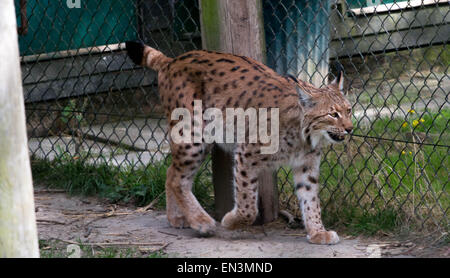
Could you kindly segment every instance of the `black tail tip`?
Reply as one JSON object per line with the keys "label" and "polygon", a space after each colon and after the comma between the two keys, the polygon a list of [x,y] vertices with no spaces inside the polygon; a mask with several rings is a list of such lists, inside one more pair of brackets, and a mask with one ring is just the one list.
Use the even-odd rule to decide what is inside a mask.
{"label": "black tail tip", "polygon": [[137,41],[128,41],[124,44],[126,44],[126,48],[128,55],[135,64],[140,65],[142,64],[143,56],[144,52],[144,48],[145,46],[143,42]]}

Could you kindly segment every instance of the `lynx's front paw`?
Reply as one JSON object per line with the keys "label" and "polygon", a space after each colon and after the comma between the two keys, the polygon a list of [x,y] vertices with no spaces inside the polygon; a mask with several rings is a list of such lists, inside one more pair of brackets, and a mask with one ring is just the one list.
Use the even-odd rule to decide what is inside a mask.
{"label": "lynx's front paw", "polygon": [[235,212],[234,211],[230,211],[224,216],[221,222],[221,225],[227,229],[229,230],[233,230],[237,228],[239,226],[238,219]]}
{"label": "lynx's front paw", "polygon": [[236,212],[238,211],[234,209],[233,210],[227,213],[223,218],[221,222],[221,225],[227,229],[231,230],[236,229],[242,226],[249,225],[253,224],[256,218],[257,214],[256,212],[250,213],[250,212],[245,215],[242,215]]}
{"label": "lynx's front paw", "polygon": [[321,232],[317,232],[310,236],[309,234],[307,237],[308,241],[313,244],[331,245],[336,244],[339,242],[339,238],[336,232],[332,231],[319,231]]}
{"label": "lynx's front paw", "polygon": [[174,216],[168,215],[168,220],[170,224],[172,227],[182,229],[180,228],[185,228],[189,227],[189,224],[184,216]]}
{"label": "lynx's front paw", "polygon": [[216,224],[215,220],[208,215],[204,214],[199,214],[190,220],[190,227],[198,232],[201,237],[209,237],[214,235],[215,233],[216,228]]}

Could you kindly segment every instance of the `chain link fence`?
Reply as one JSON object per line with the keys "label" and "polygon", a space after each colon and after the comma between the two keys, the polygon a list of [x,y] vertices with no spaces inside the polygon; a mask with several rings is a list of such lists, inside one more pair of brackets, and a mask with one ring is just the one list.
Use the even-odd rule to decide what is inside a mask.
{"label": "chain link fence", "polygon": [[[321,166],[321,197],[325,220],[329,224],[345,224],[362,215],[370,215],[381,221],[388,219],[419,229],[438,228],[448,230],[449,196],[449,139],[450,45],[450,1],[365,1],[359,0],[333,1],[263,0],[263,7],[268,65],[281,74],[293,74],[320,87],[334,77],[334,62],[344,66],[348,97],[353,105],[355,130],[348,143],[327,148]],[[201,47],[198,0],[148,0],[32,1],[16,0],[29,143],[35,178],[42,177],[46,184],[53,182],[48,178],[64,179],[51,173],[61,171],[61,164],[76,164],[67,183],[70,189],[80,177],[80,167],[92,167],[96,173],[108,166],[130,172],[128,177],[119,176],[120,188],[107,191],[118,200],[125,189],[136,193],[132,197],[144,202],[162,195],[166,167],[170,158],[166,125],[158,95],[156,73],[135,67],[122,50],[124,40],[140,39],[171,57]],[[298,214],[290,169],[282,167],[278,172],[281,207]],[[203,195],[203,204],[213,206],[210,159],[208,160],[195,180],[196,192]],[[98,190],[105,182],[96,180],[90,184]],[[81,180],[85,187],[92,171]],[[149,172],[154,175],[146,178],[138,176]],[[127,182],[140,186],[130,188]]]}

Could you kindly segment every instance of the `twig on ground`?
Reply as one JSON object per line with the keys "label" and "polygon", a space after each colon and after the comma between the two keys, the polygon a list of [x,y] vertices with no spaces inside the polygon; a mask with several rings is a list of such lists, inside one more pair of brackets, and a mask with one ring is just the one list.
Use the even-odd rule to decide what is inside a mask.
{"label": "twig on ground", "polygon": [[172,236],[178,237],[181,236],[176,234],[160,231],[158,230],[158,232],[164,234]]}
{"label": "twig on ground", "polygon": [[305,237],[306,235],[307,234],[296,233],[294,234],[282,234],[282,236],[298,236]]}
{"label": "twig on ground", "polygon": [[38,189],[40,190],[35,190],[34,192],[35,194],[46,193],[66,193],[67,191],[63,189]]}
{"label": "twig on ground", "polygon": [[168,243],[167,243],[159,248],[153,249],[155,248],[143,248],[139,247],[138,249],[142,252],[149,252],[153,253],[162,251],[163,250],[172,243],[170,242]]}
{"label": "twig on ground", "polygon": [[294,229],[301,228],[299,229],[304,228],[302,221],[296,221],[299,220],[295,218],[292,214],[285,210],[281,210],[279,211],[279,215],[280,215],[287,219],[288,225],[286,225],[290,228]]}
{"label": "twig on ground", "polygon": [[50,200],[53,198],[46,196],[35,196],[34,199],[37,200],[45,201],[46,200]]}
{"label": "twig on ground", "polygon": [[113,236],[124,237],[128,237],[131,235],[127,233],[128,234],[120,233],[106,233],[102,235],[107,236]]}
{"label": "twig on ground", "polygon": [[280,210],[279,213],[279,215],[283,216],[288,222],[288,224],[294,223],[295,221],[294,216],[292,214],[285,210]]}
{"label": "twig on ground", "polygon": [[136,211],[137,212],[145,212],[153,208],[155,204],[159,201],[160,197],[165,193],[165,191],[161,193],[150,202],[150,204],[146,205],[148,206],[138,208]]}
{"label": "twig on ground", "polygon": [[40,222],[42,223],[40,224],[53,224],[62,225],[66,225],[67,223],[54,220],[42,219],[38,219],[35,221]]}
{"label": "twig on ground", "polygon": [[90,214],[89,217],[95,216],[93,217],[96,217],[85,224],[86,225],[90,225],[91,223],[100,219],[112,217],[126,215],[130,215],[135,213],[134,211],[132,212],[117,212],[113,209],[112,211],[106,213],[100,214]]}
{"label": "twig on ground", "polygon": [[98,211],[84,211],[68,210],[64,210],[63,209],[62,214],[67,215],[79,216],[82,215],[84,216],[89,215],[100,215],[109,212],[108,210]]}
{"label": "twig on ground", "polygon": [[78,242],[74,241],[55,238],[53,239],[72,244],[87,246],[96,246],[100,247],[111,246],[145,246],[162,245],[163,247],[168,245],[168,243],[164,242],[113,242]]}
{"label": "twig on ground", "polygon": [[444,237],[448,235],[448,234],[449,233],[445,232],[443,233],[438,237],[436,238],[438,239],[433,240],[433,242],[429,245],[431,246],[438,242],[439,241]]}

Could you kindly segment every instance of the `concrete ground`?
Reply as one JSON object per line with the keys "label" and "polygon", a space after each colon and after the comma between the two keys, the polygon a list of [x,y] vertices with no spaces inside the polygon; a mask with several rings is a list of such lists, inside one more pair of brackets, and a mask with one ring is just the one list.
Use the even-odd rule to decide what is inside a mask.
{"label": "concrete ground", "polygon": [[[282,258],[293,257],[303,258],[310,257],[324,257],[328,258],[341,257],[363,258],[386,257],[415,257],[418,245],[410,241],[388,241],[375,238],[358,238],[341,235],[341,242],[336,245],[327,246],[321,245],[313,245],[307,242],[304,230],[287,228],[285,223],[281,220],[262,226],[254,226],[238,231],[229,231],[219,228],[215,236],[208,238],[200,238],[192,229],[175,229],[169,226],[165,212],[128,206],[120,206],[107,204],[93,197],[71,197],[63,192],[49,190],[42,187],[36,187],[35,194],[39,240],[59,240],[68,244],[80,242],[95,246],[125,246],[154,251],[160,251],[171,257],[226,257],[230,258],[255,257],[278,257]],[[426,253],[430,256],[450,256],[450,249],[443,249]]]}

